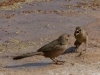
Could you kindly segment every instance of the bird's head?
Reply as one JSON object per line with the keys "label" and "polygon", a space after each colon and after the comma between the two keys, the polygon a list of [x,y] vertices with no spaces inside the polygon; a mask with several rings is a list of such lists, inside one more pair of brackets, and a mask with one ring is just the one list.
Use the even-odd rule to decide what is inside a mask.
{"label": "bird's head", "polygon": [[82,29],[80,29],[82,28],[78,26],[77,28],[76,26],[75,35],[79,35],[80,34]]}
{"label": "bird's head", "polygon": [[68,40],[70,35],[66,33],[62,34],[58,39],[59,43],[63,45],[66,44],[68,44]]}

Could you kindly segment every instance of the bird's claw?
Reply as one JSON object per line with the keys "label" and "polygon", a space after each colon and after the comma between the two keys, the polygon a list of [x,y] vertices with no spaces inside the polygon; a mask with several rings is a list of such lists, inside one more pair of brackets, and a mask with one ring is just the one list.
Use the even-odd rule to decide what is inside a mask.
{"label": "bird's claw", "polygon": [[54,63],[58,65],[62,65],[66,62],[64,61],[58,61]]}

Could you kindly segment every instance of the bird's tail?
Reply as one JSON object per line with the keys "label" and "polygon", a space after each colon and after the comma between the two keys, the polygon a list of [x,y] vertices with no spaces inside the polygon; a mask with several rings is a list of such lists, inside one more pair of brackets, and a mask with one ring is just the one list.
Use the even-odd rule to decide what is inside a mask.
{"label": "bird's tail", "polygon": [[42,52],[31,52],[33,53],[28,53],[18,56],[14,57],[13,60],[17,60],[22,59],[28,57],[30,57],[36,55],[44,55],[44,53]]}

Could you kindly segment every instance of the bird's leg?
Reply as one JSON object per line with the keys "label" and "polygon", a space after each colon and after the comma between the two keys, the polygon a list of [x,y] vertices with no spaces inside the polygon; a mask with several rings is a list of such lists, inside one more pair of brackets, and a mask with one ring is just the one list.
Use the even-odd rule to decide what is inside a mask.
{"label": "bird's leg", "polygon": [[66,61],[61,61],[54,58],[57,62],[63,62],[64,63]]}
{"label": "bird's leg", "polygon": [[81,51],[78,56],[77,54],[77,57],[79,57],[83,54],[82,53]]}
{"label": "bird's leg", "polygon": [[78,51],[77,44],[77,39],[74,43],[75,47],[74,50],[77,54]]}
{"label": "bird's leg", "polygon": [[52,61],[56,63],[58,61],[53,58],[51,58],[49,59],[54,60]]}
{"label": "bird's leg", "polygon": [[87,36],[85,43],[85,51],[84,49],[85,53],[86,53],[88,46],[88,38]]}
{"label": "bird's leg", "polygon": [[61,65],[66,61],[60,61],[54,58],[49,58],[55,62],[55,64]]}
{"label": "bird's leg", "polygon": [[84,53],[86,53],[87,47],[87,43],[85,43],[85,48],[84,51],[83,49]]}
{"label": "bird's leg", "polygon": [[[75,52],[78,51],[79,48],[82,43],[80,43],[76,40],[74,44],[76,47],[75,48]],[[83,54],[82,51],[81,51],[77,57],[79,57]]]}
{"label": "bird's leg", "polygon": [[[87,48],[88,46],[87,40],[85,43],[85,50],[84,50],[80,52],[78,56],[79,57],[85,53],[86,53]],[[86,52],[82,52],[84,51]]]}
{"label": "bird's leg", "polygon": [[84,52],[81,51],[79,55],[77,56],[80,56],[84,54],[85,53],[86,53],[88,46],[88,37],[87,35],[85,42],[84,40],[85,45],[85,49],[83,50]]}
{"label": "bird's leg", "polygon": [[77,54],[78,50],[78,49],[81,44],[82,43],[80,43],[76,40],[74,43],[75,47],[75,50],[74,50]]}
{"label": "bird's leg", "polygon": [[77,44],[74,51],[77,53],[78,51],[78,46]]}

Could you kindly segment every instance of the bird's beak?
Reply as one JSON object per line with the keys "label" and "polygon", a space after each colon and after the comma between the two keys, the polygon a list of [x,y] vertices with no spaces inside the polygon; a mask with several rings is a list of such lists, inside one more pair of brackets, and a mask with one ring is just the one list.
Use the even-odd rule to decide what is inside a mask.
{"label": "bird's beak", "polygon": [[79,34],[79,30],[76,30],[76,35],[78,35]]}

